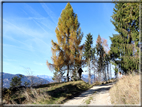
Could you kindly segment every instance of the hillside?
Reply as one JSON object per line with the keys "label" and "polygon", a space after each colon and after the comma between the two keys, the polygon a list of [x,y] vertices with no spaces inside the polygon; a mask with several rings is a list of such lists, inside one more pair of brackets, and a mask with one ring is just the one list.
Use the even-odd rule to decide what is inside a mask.
{"label": "hillside", "polygon": [[89,84],[81,80],[79,81],[74,81],[63,83],[52,83],[44,85],[41,85],[37,87],[30,89],[31,88],[24,89],[24,88],[19,89],[19,91],[7,90],[4,91],[3,102],[5,104],[61,104],[68,100],[69,99],[73,98],[73,97],[77,96],[82,93],[82,92],[87,90],[93,86],[94,85],[89,85]]}

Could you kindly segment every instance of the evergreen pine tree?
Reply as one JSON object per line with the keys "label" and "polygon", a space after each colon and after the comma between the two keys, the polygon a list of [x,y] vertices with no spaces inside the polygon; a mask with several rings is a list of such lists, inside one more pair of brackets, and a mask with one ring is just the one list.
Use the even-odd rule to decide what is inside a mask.
{"label": "evergreen pine tree", "polygon": [[90,64],[91,58],[92,58],[94,53],[92,52],[94,52],[92,46],[93,42],[93,38],[91,34],[89,34],[91,33],[87,34],[85,42],[85,45],[84,56],[87,62],[88,70],[88,76],[89,84],[91,84],[91,69]]}
{"label": "evergreen pine tree", "polygon": [[123,72],[128,73],[128,71],[132,71],[131,72],[135,70],[135,71],[138,70],[138,66],[139,60],[138,56],[139,48],[138,50],[139,32],[139,4],[137,3],[116,3],[115,6],[112,18],[113,18],[113,21],[111,21],[115,27],[115,30],[120,34],[116,35],[114,33],[113,37],[110,37],[111,41],[112,41],[110,55],[113,60],[119,67]]}
{"label": "evergreen pine tree", "polygon": [[13,88],[21,86],[22,81],[20,80],[24,77],[21,75],[13,77],[10,83],[10,87]]}
{"label": "evergreen pine tree", "polygon": [[98,63],[97,61],[98,65],[98,69],[99,77],[100,79],[101,77],[102,72],[105,76],[105,70],[104,72],[105,64],[105,60],[104,62],[105,58],[104,60],[105,56],[105,52],[104,49],[102,45],[102,40],[99,34],[96,42],[96,51],[98,58]]}

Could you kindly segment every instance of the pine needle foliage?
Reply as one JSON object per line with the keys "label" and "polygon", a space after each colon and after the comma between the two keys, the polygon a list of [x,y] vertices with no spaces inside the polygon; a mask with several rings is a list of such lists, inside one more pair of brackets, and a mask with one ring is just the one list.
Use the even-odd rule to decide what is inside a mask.
{"label": "pine needle foliage", "polygon": [[139,38],[139,3],[116,3],[115,6],[114,11],[112,16],[113,20],[111,20],[112,24],[115,26],[115,30],[120,34],[114,34],[113,37],[110,37],[111,41],[112,41],[110,55],[112,60],[117,64],[119,68],[122,72],[126,73],[134,71],[137,71],[138,69],[139,60],[138,56],[139,50],[138,46]]}
{"label": "pine needle foliage", "polygon": [[91,34],[89,34],[91,33],[87,34],[86,38],[85,43],[84,55],[86,62],[87,60],[88,70],[89,72],[88,73],[89,77],[88,75],[89,84],[91,84],[91,73],[90,69],[91,71],[90,66],[90,62],[93,56],[94,56],[95,50],[92,46],[93,42],[93,38]]}
{"label": "pine needle foliage", "polygon": [[84,55],[86,59],[87,59],[91,58],[92,54],[92,50],[93,38],[91,34],[89,34],[91,33],[87,34],[85,42],[85,50]]}
{"label": "pine needle foliage", "polygon": [[21,86],[22,80],[21,82],[21,78],[24,76],[21,75],[13,77],[10,83],[10,87],[13,88]]}

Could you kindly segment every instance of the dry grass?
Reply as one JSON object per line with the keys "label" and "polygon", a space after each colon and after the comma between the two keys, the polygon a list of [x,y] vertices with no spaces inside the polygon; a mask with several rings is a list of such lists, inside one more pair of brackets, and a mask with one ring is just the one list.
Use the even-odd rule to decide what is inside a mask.
{"label": "dry grass", "polygon": [[110,80],[102,82],[98,81],[97,81],[92,85],[99,85],[111,83],[116,81],[116,79],[110,79]]}
{"label": "dry grass", "polygon": [[97,81],[92,85],[101,85],[102,83],[103,82]]}
{"label": "dry grass", "polygon": [[140,76],[138,75],[134,75],[130,74],[130,75],[125,76],[119,80],[118,81],[110,90],[109,93],[110,93],[111,101],[112,104],[140,104],[140,89],[139,91],[140,87]]}
{"label": "dry grass", "polygon": [[111,83],[117,81],[115,79],[112,79],[108,80],[108,83]]}
{"label": "dry grass", "polygon": [[[20,89],[19,91],[15,91],[10,94],[10,93],[5,92],[7,96],[8,95],[9,98],[7,98],[4,94],[3,99],[3,100],[7,100],[2,103],[7,104],[61,104],[68,100],[69,99],[75,97],[73,96],[78,96],[81,92],[85,91],[92,87],[93,85],[88,84],[81,80],[79,81],[74,81],[63,83],[56,83],[50,84],[39,86],[35,88]],[[7,102],[8,101],[10,102]]]}

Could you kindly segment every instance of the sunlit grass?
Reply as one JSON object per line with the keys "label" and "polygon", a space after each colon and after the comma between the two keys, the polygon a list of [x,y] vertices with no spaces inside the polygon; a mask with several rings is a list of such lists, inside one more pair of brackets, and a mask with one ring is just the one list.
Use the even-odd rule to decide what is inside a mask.
{"label": "sunlit grass", "polygon": [[85,102],[86,104],[90,104],[91,100],[93,100],[93,97],[89,97]]}
{"label": "sunlit grass", "polygon": [[109,92],[110,92],[111,99],[111,103],[114,104],[138,104],[140,103],[139,99],[140,101],[140,89],[139,91],[140,85],[140,75],[133,75],[131,74],[122,78],[111,88]]}

